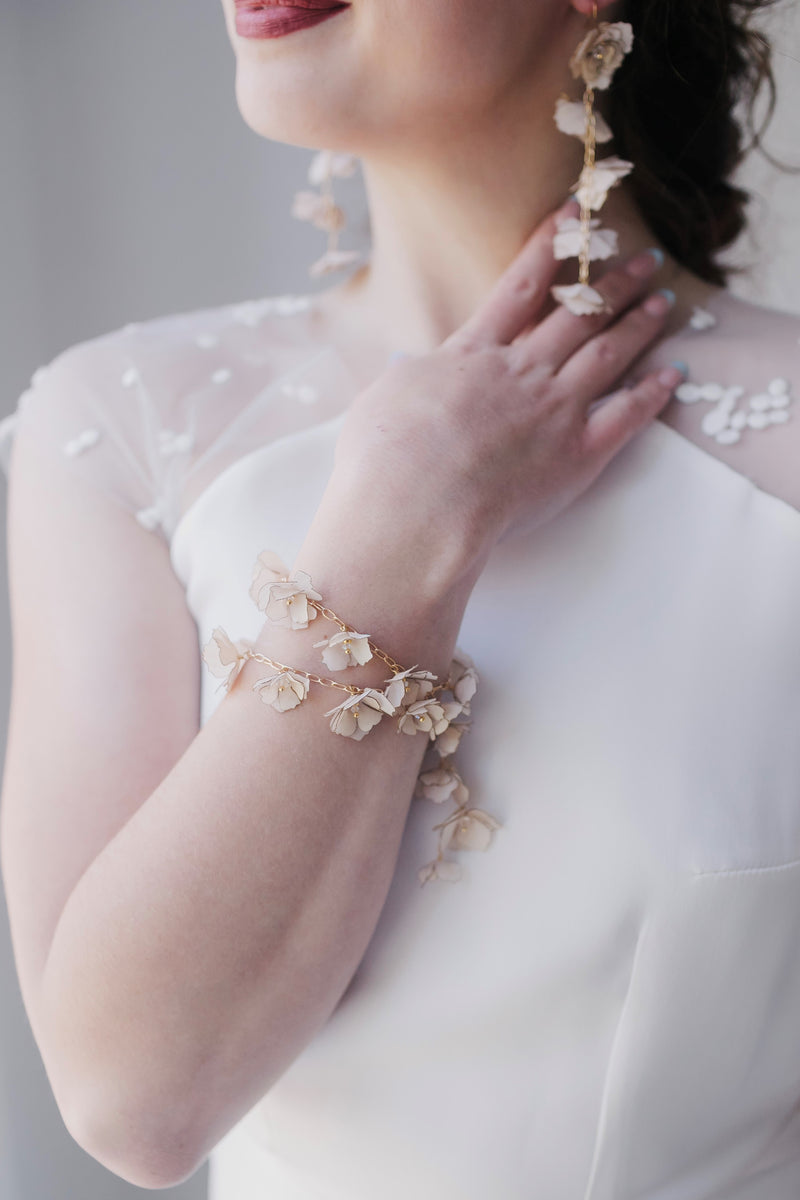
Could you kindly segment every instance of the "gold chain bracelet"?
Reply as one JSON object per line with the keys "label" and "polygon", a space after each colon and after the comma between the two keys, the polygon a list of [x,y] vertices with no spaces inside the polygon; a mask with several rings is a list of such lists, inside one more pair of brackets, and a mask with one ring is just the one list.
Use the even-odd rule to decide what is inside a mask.
{"label": "gold chain bracelet", "polygon": [[451,798],[457,806],[448,818],[433,827],[440,834],[437,856],[416,872],[421,885],[433,879],[452,881],[461,878],[461,865],[444,857],[445,850],[487,850],[501,822],[490,814],[469,804],[469,791],[451,761],[469,724],[470,704],[479,680],[472,661],[457,649],[446,683],[437,682],[437,675],[417,667],[406,668],[326,606],[306,573],[298,570],[292,579],[286,566],[270,551],[260,553],[253,567],[250,596],[269,621],[295,629],[305,629],[319,616],[338,626],[339,633],[314,644],[331,670],[343,670],[364,665],[376,656],[393,671],[383,689],[346,683],[280,662],[256,650],[249,639],[232,640],[221,626],[215,627],[201,654],[211,673],[221,679],[220,686],[229,692],[249,658],[271,667],[274,673],[256,681],[252,686],[264,703],[284,713],[305,702],[311,683],[344,691],[348,698],[326,714],[333,732],[359,741],[386,716],[398,716],[397,733],[425,733],[430,743],[419,772],[415,794],[438,803]]}

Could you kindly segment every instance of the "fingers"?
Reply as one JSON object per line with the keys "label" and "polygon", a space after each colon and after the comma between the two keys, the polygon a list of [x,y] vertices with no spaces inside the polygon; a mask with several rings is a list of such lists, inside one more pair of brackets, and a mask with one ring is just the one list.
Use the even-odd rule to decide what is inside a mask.
{"label": "fingers", "polygon": [[645,293],[648,279],[659,269],[662,260],[649,251],[609,270],[598,282],[591,284],[605,299],[612,311],[590,316],[576,316],[561,304],[532,330],[523,336],[514,348],[514,369],[521,371],[546,364],[553,372],[560,371],[569,358],[592,338],[617,321],[619,314]]}
{"label": "fingers", "polygon": [[603,395],[616,384],[634,361],[665,328],[667,316],[674,302],[674,294],[670,292],[655,292],[626,312],[612,326],[587,342],[567,360],[557,375],[559,381],[576,400],[593,400]]}
{"label": "fingers", "polygon": [[554,258],[553,239],[557,231],[557,222],[568,216],[576,217],[579,213],[577,201],[569,200],[565,206],[551,214],[536,228],[520,252],[492,288],[488,296],[469,319],[445,341],[444,345],[487,345],[508,344],[526,328],[541,309],[549,294],[549,290],[561,264]]}
{"label": "fingers", "polygon": [[587,455],[598,460],[598,465],[604,466],[622,447],[633,436],[654,419],[670,400],[675,388],[686,379],[680,368],[669,367],[650,374],[633,387],[622,389],[607,399],[588,416],[584,437],[584,448]]}

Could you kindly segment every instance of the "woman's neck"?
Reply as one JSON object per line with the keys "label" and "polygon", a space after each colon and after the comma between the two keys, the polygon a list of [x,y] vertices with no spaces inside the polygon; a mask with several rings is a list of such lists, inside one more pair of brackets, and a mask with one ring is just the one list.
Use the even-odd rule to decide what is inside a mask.
{"label": "woman's neck", "polygon": [[[418,129],[407,146],[401,134],[362,157],[371,218],[372,250],[369,263],[338,287],[329,289],[322,305],[332,338],[345,345],[355,340],[366,349],[368,373],[397,348],[420,354],[433,349],[469,317],[542,219],[565,201],[579,177],[583,161],[582,141],[558,131],[552,115],[563,78],[556,72],[556,79],[540,80],[543,96],[507,102],[504,110],[487,113],[482,128],[472,125],[467,133],[432,127],[421,141]],[[658,243],[624,183],[611,191],[600,215],[603,225],[618,232],[621,258]],[[687,318],[686,305],[702,300],[704,284],[668,256],[651,286],[672,286],[679,299],[670,328]],[[577,260],[569,259],[559,267],[558,283],[577,280]],[[613,142],[599,148],[602,156],[616,154]],[[593,278],[602,273],[605,264],[594,263]]]}

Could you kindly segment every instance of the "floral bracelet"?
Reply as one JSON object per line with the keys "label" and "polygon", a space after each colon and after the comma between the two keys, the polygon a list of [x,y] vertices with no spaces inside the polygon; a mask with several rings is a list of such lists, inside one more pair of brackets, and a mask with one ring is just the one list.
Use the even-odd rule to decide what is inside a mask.
{"label": "floral bracelet", "polygon": [[487,850],[500,823],[488,813],[469,805],[469,791],[451,761],[469,724],[470,703],[478,685],[478,675],[470,658],[457,649],[447,681],[439,684],[435,674],[417,667],[405,668],[364,634],[355,630],[324,605],[309,576],[300,570],[290,579],[288,569],[274,553],[263,550],[254,564],[249,595],[271,623],[301,630],[319,616],[338,626],[338,632],[315,643],[327,668],[334,672],[365,665],[375,657],[384,662],[392,672],[383,689],[362,687],[301,670],[257,652],[249,639],[232,640],[221,626],[215,627],[201,654],[211,673],[222,680],[220,686],[229,692],[248,658],[264,663],[274,670],[251,685],[265,703],[282,713],[302,705],[314,684],[344,691],[347,698],[326,713],[332,732],[359,741],[386,716],[397,716],[397,733],[424,733],[430,742],[419,773],[415,794],[440,804],[451,798],[457,806],[447,819],[433,827],[439,831],[438,855],[417,872],[421,885],[433,879],[455,881],[461,878],[460,864],[444,858],[445,850]]}

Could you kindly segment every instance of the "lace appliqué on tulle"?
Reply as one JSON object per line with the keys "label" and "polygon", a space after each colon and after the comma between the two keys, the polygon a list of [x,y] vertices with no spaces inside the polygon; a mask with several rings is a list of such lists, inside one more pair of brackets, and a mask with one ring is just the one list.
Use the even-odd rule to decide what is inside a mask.
{"label": "lace appliqu\u00e9 on tulle", "polygon": [[713,408],[704,416],[701,427],[704,433],[724,445],[730,445],[738,442],[746,430],[764,430],[774,425],[787,423],[791,415],[790,408],[794,399],[789,382],[782,378],[775,378],[769,383],[764,391],[750,395],[745,403],[746,388],[738,385],[726,387],[716,382],[701,384],[688,381],[678,386],[675,393],[676,398],[683,403],[690,404],[704,401],[713,404]]}
{"label": "lace appliqu\u00e9 on tulle", "polygon": [[68,457],[74,457],[97,444],[101,437],[101,431],[96,428],[87,428],[66,442],[62,448],[64,454]]}

